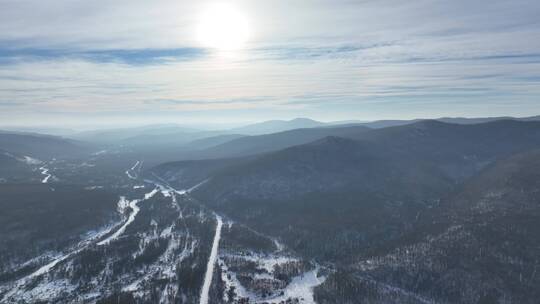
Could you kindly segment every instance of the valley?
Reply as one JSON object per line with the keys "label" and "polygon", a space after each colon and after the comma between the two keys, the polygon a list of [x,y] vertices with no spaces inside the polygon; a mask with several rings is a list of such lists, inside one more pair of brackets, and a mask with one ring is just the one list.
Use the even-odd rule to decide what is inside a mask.
{"label": "valley", "polygon": [[[0,146],[8,169],[0,186],[0,206],[5,212],[0,218],[3,229],[0,234],[0,298],[2,303],[238,303],[308,303],[493,303],[505,300],[532,303],[538,296],[537,258],[540,241],[535,224],[539,217],[538,192],[540,188],[540,126],[537,122],[501,121],[462,125],[431,121],[412,122],[407,125],[373,129],[325,126],[322,130],[301,129],[262,135],[231,138],[228,151],[220,141],[215,147],[224,158],[160,161],[172,151],[142,152],[132,148],[98,144],[92,149],[41,159],[31,150],[8,151],[9,146]],[[294,144],[288,132],[306,137],[307,143]],[[274,151],[266,147],[281,137],[284,147]],[[207,144],[199,151],[209,151]]]}
{"label": "valley", "polygon": [[[163,303],[217,303],[226,298],[228,302],[260,300],[273,293],[277,299],[287,299],[309,304],[309,286],[294,277],[289,284],[283,279],[289,275],[273,278],[274,268],[289,263],[282,246],[279,254],[273,240],[243,228],[236,228],[232,221],[223,219],[190,197],[189,193],[199,187],[202,182],[184,190],[177,190],[161,182],[159,176],[153,176],[157,181],[139,178],[144,161],[136,161],[125,173],[123,183],[107,187],[87,186],[85,191],[99,191],[108,190],[121,194],[116,204],[118,219],[81,234],[80,240],[66,246],[26,260],[14,261],[3,265],[0,292],[2,303],[24,303],[43,302],[69,303],[76,301],[106,303],[117,297],[132,301],[147,301]],[[245,258],[254,256],[267,257],[271,262],[265,268],[266,275],[257,283],[258,268],[247,268],[240,271],[236,265]],[[51,185],[48,191],[54,191],[55,184],[62,181],[61,176],[48,182],[53,173],[45,165],[37,168],[44,177],[39,183]],[[230,253],[221,253],[220,240],[223,225],[224,234],[222,242],[236,248]],[[53,162],[54,168],[59,172],[76,165],[69,162]],[[241,243],[252,238],[265,244],[261,247]],[[317,270],[306,271],[307,275],[316,276]],[[263,291],[252,291],[259,283]],[[300,288],[307,288],[303,293],[294,291]],[[236,260],[228,267],[225,261]],[[238,256],[232,258],[232,252],[240,252]],[[91,160],[84,160],[85,163],[94,165]],[[251,285],[244,287],[248,279]],[[245,260],[251,264],[256,260]],[[245,282],[241,284],[237,276]]]}

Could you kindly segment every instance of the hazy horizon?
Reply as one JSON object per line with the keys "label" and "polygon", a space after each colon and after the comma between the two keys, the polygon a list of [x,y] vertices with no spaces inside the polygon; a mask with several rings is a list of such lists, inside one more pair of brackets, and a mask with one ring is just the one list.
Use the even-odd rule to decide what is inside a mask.
{"label": "hazy horizon", "polygon": [[194,121],[190,122],[174,121],[160,121],[144,123],[144,122],[121,123],[99,124],[101,123],[89,124],[66,124],[62,122],[55,124],[22,124],[18,125],[0,124],[0,131],[8,131],[32,132],[55,135],[56,134],[67,134],[71,132],[78,132],[102,130],[123,129],[139,128],[159,126],[173,126],[193,129],[202,131],[207,130],[224,131],[237,128],[245,127],[262,123],[275,122],[290,122],[299,119],[305,119],[331,125],[335,125],[352,123],[367,123],[381,121],[401,121],[440,119],[478,119],[501,118],[511,118],[520,119],[536,117],[540,115],[516,116],[508,116],[503,116],[438,116],[434,117],[394,118],[390,118],[367,120],[362,120],[353,118],[341,120],[320,120],[309,117],[295,117],[288,119],[280,119],[280,118],[264,120],[239,121],[228,123],[219,123],[207,121]]}

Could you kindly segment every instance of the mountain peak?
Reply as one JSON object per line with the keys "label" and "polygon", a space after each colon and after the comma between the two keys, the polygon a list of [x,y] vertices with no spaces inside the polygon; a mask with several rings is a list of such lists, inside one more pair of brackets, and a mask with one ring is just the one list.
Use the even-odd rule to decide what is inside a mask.
{"label": "mountain peak", "polygon": [[295,118],[291,120],[288,121],[290,122],[311,122],[320,124],[321,122],[308,118],[302,117],[299,117]]}
{"label": "mountain peak", "polygon": [[290,120],[274,120],[266,121],[249,125],[231,130],[235,133],[249,135],[257,135],[273,133],[295,129],[308,128],[320,127],[326,125],[325,123],[317,121],[307,118],[297,118]]}

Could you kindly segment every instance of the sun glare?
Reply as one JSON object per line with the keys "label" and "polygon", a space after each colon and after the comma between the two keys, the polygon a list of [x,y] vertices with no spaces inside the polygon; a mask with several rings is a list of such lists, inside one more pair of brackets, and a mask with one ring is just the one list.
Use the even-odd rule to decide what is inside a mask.
{"label": "sun glare", "polygon": [[220,3],[208,7],[202,15],[200,21],[197,34],[199,42],[205,47],[221,50],[234,50],[243,48],[249,36],[249,28],[247,20],[241,12],[233,6],[225,3]]}

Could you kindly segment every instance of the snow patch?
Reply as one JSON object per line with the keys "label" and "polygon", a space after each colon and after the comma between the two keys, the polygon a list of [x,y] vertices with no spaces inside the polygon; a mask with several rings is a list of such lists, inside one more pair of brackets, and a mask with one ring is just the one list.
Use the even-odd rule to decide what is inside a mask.
{"label": "snow patch", "polygon": [[24,156],[23,160],[26,164],[31,165],[37,165],[42,164],[42,161],[28,156]]}

